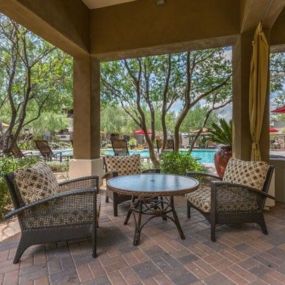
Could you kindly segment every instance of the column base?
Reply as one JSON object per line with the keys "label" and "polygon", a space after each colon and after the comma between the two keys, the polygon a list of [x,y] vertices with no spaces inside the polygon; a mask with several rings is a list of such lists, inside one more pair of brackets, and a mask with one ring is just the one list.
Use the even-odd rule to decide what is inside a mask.
{"label": "column base", "polygon": [[71,159],[69,162],[69,175],[70,179],[78,178],[81,177],[85,176],[96,175],[100,177],[100,186],[102,183],[102,177],[105,173],[103,165],[103,160],[100,158],[96,159]]}

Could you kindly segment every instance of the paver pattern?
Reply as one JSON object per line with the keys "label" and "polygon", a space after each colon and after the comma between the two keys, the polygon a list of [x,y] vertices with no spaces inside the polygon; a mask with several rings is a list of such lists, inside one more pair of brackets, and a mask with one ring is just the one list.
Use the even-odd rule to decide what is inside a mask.
{"label": "paver pattern", "polygon": [[[178,197],[175,201],[182,226],[186,236],[186,240],[181,240],[173,223],[159,219],[155,219],[144,228],[141,237],[141,244],[135,248],[132,244],[134,228],[134,222],[131,218],[129,225],[124,226],[123,221],[128,207],[121,206],[119,210],[119,217],[114,217],[111,203],[102,202],[102,210],[100,220],[98,251],[99,256],[95,260],[91,256],[91,250],[90,241],[61,242],[56,244],[33,246],[26,251],[19,264],[13,266],[12,261],[19,237],[19,233],[0,242],[0,281],[3,285],[24,284],[42,285],[49,284],[120,285],[164,285],[175,284],[179,285],[198,284],[222,285],[227,284],[285,284],[285,205],[279,205],[266,214],[266,220],[269,230],[269,236],[264,236],[256,225],[244,225],[239,227],[225,226],[218,227],[216,244],[210,241],[210,234],[208,222],[197,212],[193,210],[191,219],[186,219],[186,203],[183,197]],[[18,227],[12,226],[14,230]]]}

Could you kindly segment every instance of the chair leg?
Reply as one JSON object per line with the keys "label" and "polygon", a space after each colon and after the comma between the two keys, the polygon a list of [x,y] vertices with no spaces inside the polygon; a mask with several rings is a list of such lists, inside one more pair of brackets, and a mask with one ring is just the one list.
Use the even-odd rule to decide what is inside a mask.
{"label": "chair leg", "polygon": [[92,244],[92,257],[95,258],[97,257],[97,235],[98,221],[94,221],[96,222],[93,225],[93,229]]}
{"label": "chair leg", "polygon": [[26,241],[25,237],[22,236],[19,242],[17,250],[14,258],[13,263],[16,264],[20,261],[20,259],[24,252],[29,246],[29,245]]}
{"label": "chair leg", "polygon": [[115,193],[113,193],[113,206],[114,216],[117,217],[118,215],[118,205],[117,194]]}
{"label": "chair leg", "polygon": [[211,222],[211,241],[215,242],[216,240],[216,235],[215,230],[216,232],[216,226],[214,222]]}
{"label": "chair leg", "polygon": [[260,226],[263,233],[263,234],[268,235],[268,232],[266,224],[264,218],[263,214],[259,222],[258,223]]}
{"label": "chair leg", "polygon": [[191,216],[191,205],[189,201],[187,201],[187,216],[190,220]]}

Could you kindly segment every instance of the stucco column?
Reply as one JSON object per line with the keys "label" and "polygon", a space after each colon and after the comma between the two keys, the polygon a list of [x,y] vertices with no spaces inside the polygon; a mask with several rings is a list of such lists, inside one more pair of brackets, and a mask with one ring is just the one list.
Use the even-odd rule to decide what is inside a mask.
{"label": "stucco column", "polygon": [[[250,63],[252,52],[252,43],[254,32],[254,30],[249,32],[244,33],[239,36],[233,49],[233,151],[235,157],[245,160],[250,160],[251,152],[251,142],[249,115],[249,87]],[[260,142],[260,146],[262,159],[267,161],[269,158],[269,96],[266,104],[263,125]]]}
{"label": "stucco column", "polygon": [[74,58],[74,75],[73,79],[74,105],[74,125],[73,142],[74,154],[73,158],[70,162],[70,171],[69,173],[71,178],[90,175],[97,175],[102,176],[103,172],[103,166],[102,161],[100,158],[100,62],[92,57],[86,57],[82,58]]}

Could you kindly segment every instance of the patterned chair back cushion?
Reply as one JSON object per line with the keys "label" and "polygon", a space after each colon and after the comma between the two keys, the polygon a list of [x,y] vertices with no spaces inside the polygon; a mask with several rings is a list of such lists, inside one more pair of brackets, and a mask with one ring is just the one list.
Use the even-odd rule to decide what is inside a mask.
{"label": "patterned chair back cushion", "polygon": [[107,172],[115,171],[118,172],[118,175],[126,175],[137,174],[141,172],[140,163],[140,155],[132,155],[130,156],[106,156],[105,159],[105,163]]}
{"label": "patterned chair back cushion", "polygon": [[269,167],[267,163],[260,161],[244,161],[237,159],[229,159],[229,161],[224,174],[223,181],[226,182],[244,185],[245,186],[254,188],[262,191],[266,178]]}
{"label": "patterned chair back cushion", "polygon": [[49,167],[44,162],[39,162],[33,166],[28,168],[18,170],[14,173],[15,177],[15,182],[22,200],[25,204],[29,204],[38,200],[46,198],[58,192],[59,185],[58,184],[55,176]]}

